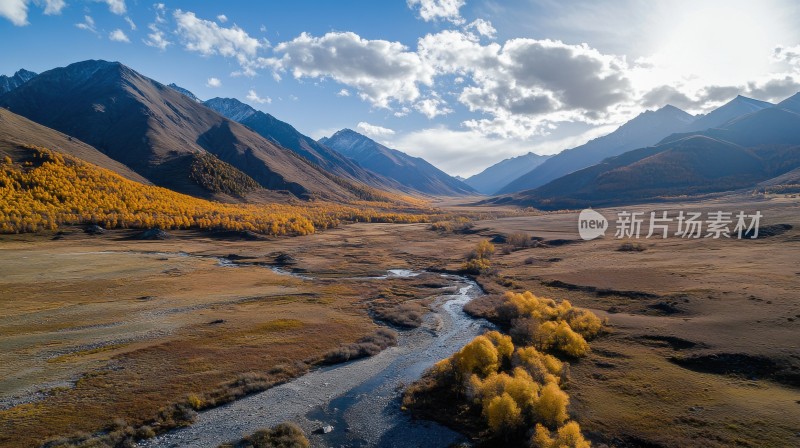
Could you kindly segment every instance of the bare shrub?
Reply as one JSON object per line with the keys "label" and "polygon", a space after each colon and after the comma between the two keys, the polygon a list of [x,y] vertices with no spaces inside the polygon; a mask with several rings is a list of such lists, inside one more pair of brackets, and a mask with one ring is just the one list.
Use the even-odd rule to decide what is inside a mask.
{"label": "bare shrub", "polygon": [[375,315],[380,319],[401,327],[412,328],[418,328],[422,323],[426,309],[422,304],[415,302],[407,302],[396,306],[387,308],[375,308]]}
{"label": "bare shrub", "polygon": [[224,444],[219,447],[246,448],[307,448],[311,445],[302,430],[298,425],[290,422],[285,422],[277,425],[269,429],[262,429],[247,437],[233,444]]}
{"label": "bare shrub", "polygon": [[388,347],[396,345],[397,341],[397,334],[392,330],[385,328],[379,328],[371,335],[365,337],[354,343],[348,344],[332,350],[327,353],[323,358],[323,362],[329,364],[333,364],[375,355]]}
{"label": "bare shrub", "polygon": [[643,244],[639,243],[631,242],[625,242],[618,247],[617,251],[628,252],[641,252],[646,250],[646,248]]}
{"label": "bare shrub", "polygon": [[507,237],[507,243],[511,248],[516,249],[523,249],[531,246],[532,240],[528,234],[524,232],[517,232],[512,234]]}

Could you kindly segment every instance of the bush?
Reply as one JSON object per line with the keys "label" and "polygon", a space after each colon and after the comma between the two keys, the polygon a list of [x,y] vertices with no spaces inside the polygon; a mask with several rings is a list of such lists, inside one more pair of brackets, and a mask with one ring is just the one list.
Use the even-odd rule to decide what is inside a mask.
{"label": "bush", "polygon": [[478,244],[474,250],[468,255],[468,260],[477,259],[490,259],[495,252],[495,247],[488,239],[482,239]]}
{"label": "bush", "polygon": [[502,395],[493,397],[488,403],[484,409],[484,413],[489,427],[495,434],[500,434],[515,429],[521,422],[521,411],[513,398],[507,393],[503,393]]}
{"label": "bush", "polygon": [[412,328],[418,328],[422,323],[426,309],[423,305],[416,302],[408,302],[389,308],[376,308],[375,313],[377,318],[401,327]]}
{"label": "bush", "polygon": [[580,427],[577,422],[571,421],[558,429],[555,439],[552,437],[550,431],[540,424],[536,424],[535,431],[530,442],[530,448],[590,448],[591,444],[586,440],[581,433]]}
{"label": "bush", "polygon": [[571,357],[582,357],[588,352],[589,346],[585,339],[579,334],[573,331],[567,322],[563,321],[549,321],[540,325],[538,330],[534,337],[534,342],[537,347],[546,351],[555,351]]}
{"label": "bush", "polygon": [[617,251],[630,252],[641,252],[646,250],[646,247],[640,243],[626,242],[621,244],[617,250]]}
{"label": "bush", "polygon": [[506,241],[509,246],[515,249],[521,249],[526,248],[531,246],[532,241],[530,237],[527,233],[521,232],[517,232],[508,236]]}
{"label": "bush", "polygon": [[514,354],[513,363],[515,366],[523,368],[536,381],[541,384],[553,383],[562,384],[564,375],[564,363],[553,356],[539,352],[535,347],[524,347],[516,350]]}
{"label": "bush", "polygon": [[307,448],[311,445],[300,427],[293,423],[281,423],[270,429],[262,429],[238,442],[233,446],[237,448]]}
{"label": "bush", "polygon": [[488,337],[481,335],[474,339],[453,356],[453,364],[456,375],[460,378],[467,378],[472,374],[477,374],[482,377],[486,376],[497,371],[500,366],[500,356],[496,347]]}
{"label": "bush", "polygon": [[478,258],[469,260],[462,265],[462,271],[471,274],[477,275],[487,270],[491,267],[491,263],[488,259]]}
{"label": "bush", "polygon": [[392,330],[385,328],[378,328],[373,335],[367,336],[354,343],[348,344],[332,350],[325,355],[323,361],[329,364],[333,364],[375,355],[388,347],[396,345],[397,341],[397,334]]}
{"label": "bush", "polygon": [[537,416],[537,420],[554,427],[564,422],[568,418],[567,407],[569,403],[569,396],[556,384],[551,382],[546,384],[541,388],[538,401],[536,403],[535,408]]}

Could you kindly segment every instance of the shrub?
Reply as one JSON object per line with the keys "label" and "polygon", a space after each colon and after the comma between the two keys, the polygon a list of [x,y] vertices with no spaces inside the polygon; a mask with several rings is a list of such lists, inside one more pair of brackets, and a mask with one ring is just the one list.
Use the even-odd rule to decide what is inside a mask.
{"label": "shrub", "polygon": [[453,356],[453,363],[456,375],[461,378],[467,378],[472,374],[477,374],[484,377],[497,371],[500,366],[500,356],[496,347],[488,337],[482,335],[475,338]]}
{"label": "shrub", "polygon": [[617,251],[630,252],[641,252],[646,250],[646,247],[640,243],[626,242],[618,247]]}
{"label": "shrub", "polygon": [[568,417],[567,408],[569,401],[568,395],[555,383],[551,382],[544,385],[541,389],[539,394],[539,398],[535,405],[537,420],[554,427],[564,422]]}
{"label": "shrub", "polygon": [[511,356],[514,351],[514,346],[510,337],[502,334],[497,331],[489,331],[484,336],[490,340],[494,345],[501,359],[506,359],[510,360]]}
{"label": "shrub", "polygon": [[541,384],[553,383],[562,384],[561,380],[564,374],[564,363],[553,356],[539,352],[536,348],[531,347],[518,348],[514,354],[513,364],[524,369],[536,381]]}
{"label": "shrub", "polygon": [[469,260],[462,265],[462,271],[468,273],[477,275],[487,270],[491,267],[491,263],[488,259],[478,258]]}
{"label": "shrub", "polygon": [[205,400],[198,395],[194,393],[187,394],[187,401],[193,410],[197,411],[203,408],[205,404]]}
{"label": "shrub", "polygon": [[580,427],[577,422],[571,421],[558,429],[555,439],[552,437],[550,431],[540,424],[536,424],[535,431],[530,442],[530,448],[590,448],[591,444],[586,440],[581,433]]}
{"label": "shrub", "polygon": [[506,241],[508,245],[515,249],[519,249],[526,248],[530,246],[532,241],[530,237],[527,233],[521,232],[517,232],[508,236]]}
{"label": "shrub", "polygon": [[539,348],[546,351],[552,350],[573,357],[580,357],[585,355],[589,351],[589,346],[585,339],[579,334],[573,331],[567,322],[563,321],[549,321],[540,325],[538,330],[534,337],[535,345]]}
{"label": "shrub", "polygon": [[478,244],[474,250],[469,254],[468,259],[487,259],[491,258],[495,251],[495,247],[488,239],[482,239]]}
{"label": "shrub", "polygon": [[311,445],[300,427],[293,423],[288,422],[279,424],[269,429],[262,429],[251,435],[246,437],[239,442],[232,446],[239,448],[307,448]]}
{"label": "shrub", "polygon": [[422,323],[426,309],[422,304],[415,302],[408,302],[389,308],[376,308],[375,311],[377,318],[402,327],[411,328],[418,328]]}
{"label": "shrub", "polygon": [[397,339],[397,334],[392,330],[385,328],[378,328],[373,335],[367,336],[354,343],[348,344],[332,350],[324,356],[323,362],[330,364],[338,363],[375,355],[388,347],[396,345]]}
{"label": "shrub", "polygon": [[493,397],[488,403],[484,409],[484,413],[489,427],[495,434],[500,434],[507,431],[512,430],[518,426],[521,422],[521,411],[513,398],[507,393],[503,393],[502,395]]}

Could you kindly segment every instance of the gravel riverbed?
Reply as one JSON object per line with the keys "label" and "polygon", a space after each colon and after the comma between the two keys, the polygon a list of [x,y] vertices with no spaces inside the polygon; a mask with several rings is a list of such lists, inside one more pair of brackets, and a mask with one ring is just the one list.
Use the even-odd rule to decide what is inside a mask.
{"label": "gravel riverbed", "polygon": [[[215,447],[222,443],[235,440],[263,428],[287,421],[293,421],[302,427],[314,447],[446,447],[464,439],[461,435],[432,422],[414,421],[400,410],[400,398],[404,386],[418,379],[425,370],[440,359],[446,358],[491,325],[486,321],[472,319],[463,312],[463,305],[482,293],[478,285],[466,278],[442,274],[452,285],[435,300],[421,327],[400,333],[397,345],[372,357],[312,371],[290,382],[199,414],[196,423],[191,426],[170,432],[141,443],[140,447]],[[321,427],[331,425],[332,431],[322,434]]]}

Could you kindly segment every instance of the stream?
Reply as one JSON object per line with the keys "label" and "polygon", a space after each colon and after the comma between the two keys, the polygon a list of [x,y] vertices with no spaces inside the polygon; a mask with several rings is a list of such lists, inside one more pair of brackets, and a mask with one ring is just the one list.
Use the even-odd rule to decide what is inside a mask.
{"label": "stream", "polygon": [[[301,426],[314,447],[446,447],[466,440],[461,435],[433,422],[413,420],[399,408],[403,388],[418,379],[424,371],[438,361],[451,355],[472,339],[491,326],[488,322],[471,318],[463,312],[463,306],[483,293],[476,283],[464,277],[442,274],[450,283],[431,305],[432,311],[425,316],[423,325],[415,329],[398,332],[398,344],[371,357],[314,370],[289,382],[270,389],[200,413],[193,425],[166,433],[140,443],[140,447],[215,447],[223,443],[237,440],[260,429],[290,420]],[[385,275],[374,279],[420,275],[414,271],[392,270]],[[331,431],[323,434],[322,427],[331,426]]]}

